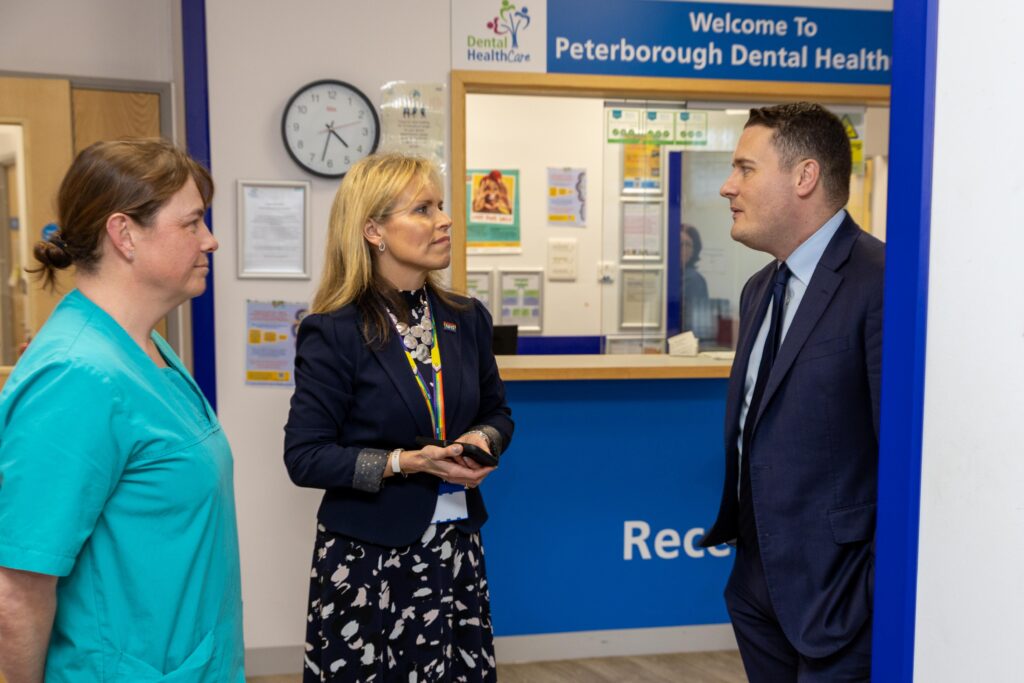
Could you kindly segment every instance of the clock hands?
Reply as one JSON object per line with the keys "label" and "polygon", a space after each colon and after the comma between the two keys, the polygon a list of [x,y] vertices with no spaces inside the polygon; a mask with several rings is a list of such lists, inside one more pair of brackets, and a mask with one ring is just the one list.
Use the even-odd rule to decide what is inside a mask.
{"label": "clock hands", "polygon": [[329,132],[333,135],[347,148],[349,147],[349,146],[339,134],[332,128],[331,129],[330,127]]}
{"label": "clock hands", "polygon": [[334,121],[329,122],[331,123],[327,123],[324,132],[328,134],[325,138],[325,142],[321,157],[321,162],[326,158],[326,154],[332,134],[336,138],[347,148],[349,148],[349,146],[345,140],[341,137],[335,129]]}
{"label": "clock hands", "polygon": [[328,133],[328,140],[330,139],[330,135],[332,135],[336,138],[347,148],[350,148],[346,141],[342,138],[336,130],[335,126],[334,121],[330,121],[332,122],[326,124],[326,128],[324,132]]}
{"label": "clock hands", "polygon": [[322,162],[325,158],[329,143],[331,138],[328,136],[325,137],[325,142],[322,153],[321,160]]}

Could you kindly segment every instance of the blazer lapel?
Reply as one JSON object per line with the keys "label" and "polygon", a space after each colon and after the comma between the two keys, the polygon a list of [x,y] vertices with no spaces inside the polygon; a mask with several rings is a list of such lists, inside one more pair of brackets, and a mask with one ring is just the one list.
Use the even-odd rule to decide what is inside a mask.
{"label": "blazer lapel", "polygon": [[783,380],[820,318],[828,307],[844,278],[838,271],[846,261],[861,230],[848,214],[821,257],[775,360],[758,413],[759,418]]}
{"label": "blazer lapel", "polygon": [[[440,345],[440,353],[442,366],[446,425],[449,430],[455,422],[456,413],[460,403],[463,377],[461,337],[468,330],[460,330],[461,316],[447,307],[434,296],[430,296],[430,306],[437,329],[435,329],[436,340]],[[449,432],[446,438],[454,439],[461,435]]]}
{"label": "blazer lapel", "polygon": [[393,329],[388,341],[381,349],[371,345],[372,351],[395,387],[399,395],[408,408],[416,423],[418,432],[422,435],[433,437],[434,432],[425,400],[410,367],[401,338]]}

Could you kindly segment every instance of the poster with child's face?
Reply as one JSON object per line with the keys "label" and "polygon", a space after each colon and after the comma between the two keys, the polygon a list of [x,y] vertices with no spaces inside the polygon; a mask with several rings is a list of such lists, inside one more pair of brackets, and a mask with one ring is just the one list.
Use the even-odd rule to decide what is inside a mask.
{"label": "poster with child's face", "polygon": [[506,170],[488,169],[467,171],[466,185],[468,214],[467,225],[467,246],[471,252],[518,252],[521,246],[519,222],[519,170]]}

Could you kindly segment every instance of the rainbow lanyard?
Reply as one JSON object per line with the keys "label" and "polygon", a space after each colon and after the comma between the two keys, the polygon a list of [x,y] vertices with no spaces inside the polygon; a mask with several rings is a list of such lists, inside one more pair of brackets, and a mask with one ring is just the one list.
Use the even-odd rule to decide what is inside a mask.
{"label": "rainbow lanyard", "polygon": [[439,337],[434,319],[428,305],[425,312],[430,318],[432,325],[431,333],[433,337],[433,343],[431,351],[431,362],[434,373],[434,392],[429,391],[420,371],[417,363],[407,349],[403,348],[407,359],[427,406],[434,429],[436,439],[444,440],[446,435],[443,382],[441,360],[439,348]]}

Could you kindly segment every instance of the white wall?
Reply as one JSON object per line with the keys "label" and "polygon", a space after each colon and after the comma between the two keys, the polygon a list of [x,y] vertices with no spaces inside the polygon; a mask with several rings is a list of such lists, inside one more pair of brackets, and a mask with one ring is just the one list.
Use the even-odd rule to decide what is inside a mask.
{"label": "white wall", "polygon": [[0,69],[9,72],[168,82],[174,78],[173,60],[175,39],[171,29],[176,3],[172,0],[3,0],[0,4]]}
{"label": "white wall", "polygon": [[915,680],[929,683],[1020,680],[1021,615],[1024,611],[1021,575],[1024,564],[1024,421],[1020,418],[1024,399],[1024,270],[1020,265],[1024,242],[1018,203],[1024,184],[1019,162],[1024,153],[1024,129],[1020,122],[1021,93],[1011,80],[1024,59],[1018,28],[1024,24],[1024,6],[1003,0],[982,0],[972,3],[940,3],[932,213],[915,666]]}
{"label": "white wall", "polygon": [[[545,336],[601,334],[601,290],[597,280],[596,264],[601,258],[602,249],[603,101],[595,98],[567,98],[497,95],[468,95],[466,109],[467,169],[519,169],[522,253],[517,255],[471,255],[468,260],[468,268],[488,267],[496,270],[515,268],[547,268],[548,238],[572,238],[577,240],[577,281],[548,281],[545,276],[543,295],[544,304],[542,332]],[[547,167],[584,168],[587,173],[587,227],[550,226],[547,221]]]}
{"label": "white wall", "polygon": [[392,80],[447,82],[449,69],[449,12],[446,0],[396,0],[376,4],[315,0],[285,5],[275,0],[221,0],[206,3],[212,169],[218,192],[213,205],[214,230],[221,244],[215,272],[216,345],[219,415],[233,448],[243,577],[246,648],[297,647],[304,643],[305,610],[317,504],[323,492],[298,489],[289,482],[282,460],[283,431],[291,390],[244,385],[246,299],[309,301],[321,270],[329,208],[338,182],[313,178],[312,205],[314,280],[293,282],[238,280],[235,276],[236,184],[239,179],[310,180],[288,156],[281,141],[280,119],[285,102],[301,86],[316,79],[335,78],[352,83],[376,103],[381,85]]}

